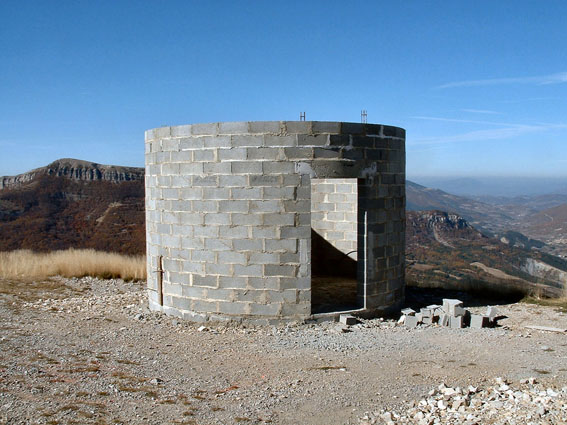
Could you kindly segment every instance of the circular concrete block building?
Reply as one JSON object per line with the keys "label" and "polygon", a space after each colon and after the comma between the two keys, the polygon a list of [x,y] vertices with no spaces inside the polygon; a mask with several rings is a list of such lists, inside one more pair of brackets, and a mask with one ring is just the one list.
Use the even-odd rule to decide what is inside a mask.
{"label": "circular concrete block building", "polygon": [[383,315],[400,308],[404,295],[405,185],[405,130],[384,125],[336,122],[272,121],[268,122],[229,122],[163,127],[147,131],[145,135],[146,169],[146,213],[149,305],[151,309],[195,321],[218,320],[250,320],[262,323],[327,318],[344,311],[367,316]]}

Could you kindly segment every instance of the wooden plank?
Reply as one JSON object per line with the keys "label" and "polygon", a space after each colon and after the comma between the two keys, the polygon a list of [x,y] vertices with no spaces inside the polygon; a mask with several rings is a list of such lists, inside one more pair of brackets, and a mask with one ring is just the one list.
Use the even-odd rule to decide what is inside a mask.
{"label": "wooden plank", "polygon": [[567,329],[551,327],[546,326],[532,325],[526,325],[525,328],[536,330],[545,331],[550,332],[563,333],[567,332]]}

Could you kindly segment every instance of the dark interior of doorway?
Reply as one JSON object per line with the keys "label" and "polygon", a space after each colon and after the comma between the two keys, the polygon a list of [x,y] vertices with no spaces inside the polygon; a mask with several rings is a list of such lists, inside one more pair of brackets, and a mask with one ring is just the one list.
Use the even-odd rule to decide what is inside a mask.
{"label": "dark interior of doorway", "polygon": [[351,258],[346,254],[337,249],[312,229],[311,234],[311,271],[312,275],[311,286],[312,295],[311,308],[312,314],[346,311],[360,308],[357,302],[357,261]]}

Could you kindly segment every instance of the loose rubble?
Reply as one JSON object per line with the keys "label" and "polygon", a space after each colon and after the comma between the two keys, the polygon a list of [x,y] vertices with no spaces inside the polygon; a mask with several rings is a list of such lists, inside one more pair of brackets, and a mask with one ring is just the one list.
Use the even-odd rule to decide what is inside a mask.
{"label": "loose rubble", "polygon": [[[345,317],[342,322],[292,323],[270,326],[256,326],[244,323],[191,323],[148,310],[145,283],[87,278],[61,279],[54,282],[6,286],[10,290],[0,294],[0,424],[101,423],[145,424],[230,424],[239,423],[292,425],[296,424],[325,425],[359,424],[366,411],[370,412],[366,420],[383,422],[381,415],[390,411],[392,421],[397,421],[396,412],[406,412],[419,407],[419,402],[435,383],[451,383],[456,395],[440,400],[438,392],[426,398],[435,398],[435,409],[447,413],[458,396],[464,397],[469,386],[484,388],[498,375],[515,381],[536,375],[541,392],[549,388],[564,399],[563,387],[567,381],[567,342],[563,333],[543,331],[542,327],[567,328],[567,315],[552,308],[521,304],[499,305],[499,328],[478,332],[461,332],[434,325],[425,325],[409,328],[395,320]],[[556,413],[557,404],[547,402],[541,424]],[[471,314],[486,315],[486,307],[470,307]],[[526,329],[527,323],[538,324],[538,329]],[[444,297],[430,297],[429,304]],[[445,297],[466,299],[457,294]],[[408,423],[420,423],[412,418]]]}
{"label": "loose rubble", "polygon": [[463,302],[457,299],[443,299],[443,306],[433,304],[421,309],[417,312],[410,308],[406,308],[401,311],[402,315],[397,323],[404,324],[409,328],[414,328],[421,324],[427,325],[438,324],[438,325],[453,328],[461,328],[465,327],[478,328],[492,327],[496,325],[498,313],[495,307],[489,306],[485,314],[471,314],[470,311],[464,308]]}
{"label": "loose rubble", "polygon": [[361,425],[385,424],[390,425],[408,424],[427,425],[435,424],[470,425],[492,424],[523,425],[539,424],[558,425],[567,423],[567,386],[559,389],[539,384],[535,378],[523,379],[514,385],[501,378],[496,378],[494,385],[482,389],[471,386],[464,388],[447,386],[443,383],[429,392],[427,397],[422,399],[418,402],[408,403],[406,411],[383,411],[366,414],[360,421]]}

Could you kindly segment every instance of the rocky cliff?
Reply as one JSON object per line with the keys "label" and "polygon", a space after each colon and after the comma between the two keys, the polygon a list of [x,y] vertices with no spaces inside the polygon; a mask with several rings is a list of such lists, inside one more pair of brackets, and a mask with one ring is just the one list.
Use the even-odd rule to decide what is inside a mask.
{"label": "rocky cliff", "polygon": [[72,180],[89,181],[107,181],[113,183],[132,181],[143,181],[144,177],[144,169],[140,167],[128,167],[109,165],[104,165],[76,159],[65,158],[57,160],[50,164],[44,167],[38,168],[16,176],[8,176],[0,177],[0,190],[9,188],[13,189],[30,182],[41,176],[48,176],[65,177]]}

